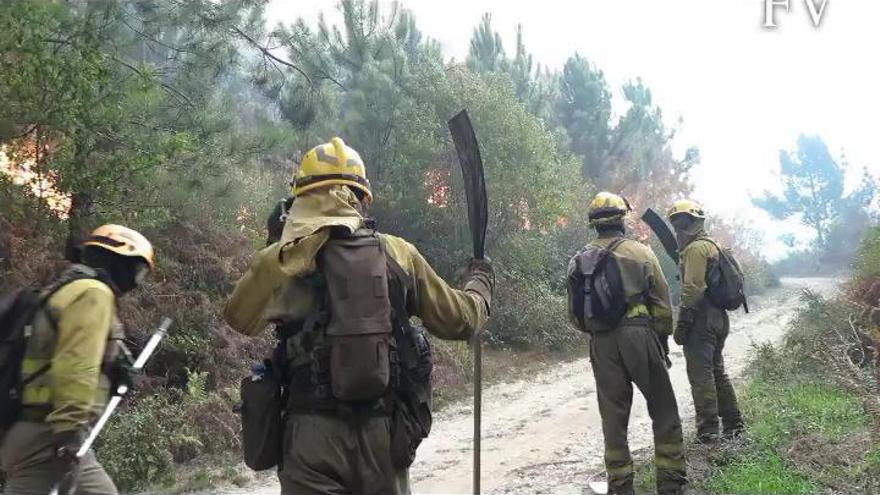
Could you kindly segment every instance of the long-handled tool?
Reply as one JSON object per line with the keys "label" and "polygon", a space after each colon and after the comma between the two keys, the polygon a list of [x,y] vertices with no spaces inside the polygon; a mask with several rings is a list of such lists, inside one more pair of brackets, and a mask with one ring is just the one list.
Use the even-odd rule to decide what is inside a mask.
{"label": "long-handled tool", "polygon": [[[128,385],[122,384],[117,387],[99,419],[91,429],[87,437],[76,454],[76,458],[82,458],[89,450],[92,446],[110,418],[129,390]],[[151,336],[146,345],[136,359],[132,366],[132,371],[137,372],[141,371],[152,356],[161,341],[167,333],[172,323],[170,318],[164,317],[161,322],[158,328]],[[59,495],[59,486],[56,485],[51,491],[49,495]]]}
{"label": "long-handled tool", "polygon": [[[478,143],[471,122],[465,109],[449,120],[448,124],[457,152],[463,174],[467,202],[469,226],[472,234],[474,259],[485,259],[485,241],[488,219],[487,196],[482,162]],[[481,407],[482,369],[482,332],[476,332],[473,339],[474,359],[474,448],[473,471],[473,491],[475,495],[480,493],[481,439]]]}
{"label": "long-handled tool", "polygon": [[658,238],[667,255],[678,265],[679,260],[679,247],[677,243],[676,237],[672,230],[663,218],[649,207],[640,218],[648,225]]}

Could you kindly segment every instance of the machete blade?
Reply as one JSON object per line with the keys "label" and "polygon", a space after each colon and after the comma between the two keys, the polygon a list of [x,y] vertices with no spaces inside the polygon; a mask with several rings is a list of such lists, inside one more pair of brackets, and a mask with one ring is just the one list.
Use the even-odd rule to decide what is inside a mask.
{"label": "machete blade", "polygon": [[488,212],[487,197],[482,160],[477,140],[470,120],[466,110],[462,110],[447,122],[453,139],[462,170],[467,203],[469,225],[472,234],[474,257],[480,259],[485,257],[485,241],[488,219]]}
{"label": "machete blade", "polygon": [[648,225],[658,238],[669,257],[677,264],[679,263],[679,254],[677,240],[672,230],[663,218],[649,207],[642,216],[641,219]]}

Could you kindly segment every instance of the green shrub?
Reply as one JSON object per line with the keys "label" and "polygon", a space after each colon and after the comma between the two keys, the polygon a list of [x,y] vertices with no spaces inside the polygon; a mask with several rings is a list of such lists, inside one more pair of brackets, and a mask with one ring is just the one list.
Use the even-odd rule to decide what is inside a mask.
{"label": "green shrub", "polygon": [[858,278],[864,278],[880,276],[880,227],[875,227],[867,230],[861,242],[854,264],[854,275]]}
{"label": "green shrub", "polygon": [[118,486],[125,491],[141,490],[158,486],[166,486],[175,482],[175,464],[191,461],[203,455],[226,454],[240,449],[240,431],[238,417],[234,414],[231,401],[217,393],[207,392],[208,373],[190,371],[185,393],[177,389],[171,389],[159,394],[140,397],[110,421],[101,436],[96,450],[99,458]]}
{"label": "green shrub", "polygon": [[180,400],[176,400],[169,395],[152,395],[138,400],[129,408],[112,419],[102,433],[97,449],[97,455],[120,489],[130,491],[145,489],[154,485],[167,485],[174,482],[174,467],[175,457],[188,457],[187,452],[197,452],[201,448],[194,429]]}
{"label": "green shrub", "polygon": [[499,282],[496,293],[498,311],[493,313],[490,325],[490,342],[494,344],[522,349],[527,348],[539,348],[555,351],[562,351],[576,342],[578,335],[568,322],[565,296],[552,290],[543,280],[521,281],[511,279]]}
{"label": "green shrub", "polygon": [[749,256],[739,260],[745,276],[746,292],[750,295],[758,294],[769,288],[780,287],[780,280],[778,276],[767,261],[761,258]]}

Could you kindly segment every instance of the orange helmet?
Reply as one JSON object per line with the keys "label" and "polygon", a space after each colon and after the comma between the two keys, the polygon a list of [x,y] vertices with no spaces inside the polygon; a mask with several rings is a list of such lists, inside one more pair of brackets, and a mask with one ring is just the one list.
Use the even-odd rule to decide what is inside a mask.
{"label": "orange helmet", "polygon": [[153,246],[143,235],[132,229],[120,225],[106,224],[94,230],[89,237],[83,241],[82,246],[96,246],[126,257],[138,257],[143,259],[152,271],[155,267],[155,255]]}

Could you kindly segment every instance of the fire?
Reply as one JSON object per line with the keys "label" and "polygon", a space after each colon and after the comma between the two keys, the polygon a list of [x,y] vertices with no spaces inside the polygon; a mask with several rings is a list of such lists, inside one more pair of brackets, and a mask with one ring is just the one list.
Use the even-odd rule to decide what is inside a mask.
{"label": "fire", "polygon": [[57,175],[53,172],[40,172],[35,158],[24,153],[20,156],[15,152],[11,151],[8,145],[4,144],[0,146],[0,174],[9,178],[13,184],[24,187],[27,191],[43,201],[56,216],[61,219],[68,219],[72,200],[70,195],[59,190],[57,186]]}
{"label": "fire", "polygon": [[450,191],[450,187],[448,181],[448,170],[441,169],[428,170],[425,174],[424,184],[428,192],[427,203],[440,208],[444,208],[448,207]]}

